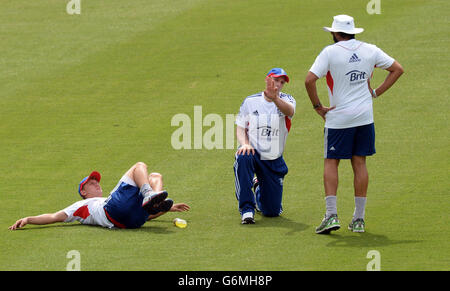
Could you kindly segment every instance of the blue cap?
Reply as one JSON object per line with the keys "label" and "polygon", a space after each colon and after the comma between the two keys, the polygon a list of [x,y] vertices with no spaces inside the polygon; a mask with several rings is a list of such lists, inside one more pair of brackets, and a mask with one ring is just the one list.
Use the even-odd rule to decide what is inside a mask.
{"label": "blue cap", "polygon": [[281,68],[273,68],[268,72],[267,76],[279,77],[284,76],[286,78],[286,82],[289,82],[289,78],[286,72]]}
{"label": "blue cap", "polygon": [[99,172],[95,171],[93,171],[90,175],[82,179],[80,183],[79,182],[78,191],[79,195],[82,196],[81,194],[81,190],[85,184],[86,184],[89,179],[94,179],[100,182],[101,176]]}

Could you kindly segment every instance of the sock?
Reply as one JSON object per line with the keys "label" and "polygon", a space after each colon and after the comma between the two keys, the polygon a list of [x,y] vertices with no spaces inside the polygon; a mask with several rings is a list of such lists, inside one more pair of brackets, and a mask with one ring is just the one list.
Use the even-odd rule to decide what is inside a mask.
{"label": "sock", "polygon": [[353,216],[353,220],[355,220],[359,218],[364,219],[365,211],[366,197],[356,197],[355,195],[355,208]]}
{"label": "sock", "polygon": [[141,194],[144,198],[146,195],[146,194],[152,192],[153,190],[149,184],[143,184],[140,189],[140,196]]}
{"label": "sock", "polygon": [[336,206],[337,197],[335,196],[327,196],[325,197],[326,203],[326,216],[328,217],[333,214],[337,214],[337,204]]}

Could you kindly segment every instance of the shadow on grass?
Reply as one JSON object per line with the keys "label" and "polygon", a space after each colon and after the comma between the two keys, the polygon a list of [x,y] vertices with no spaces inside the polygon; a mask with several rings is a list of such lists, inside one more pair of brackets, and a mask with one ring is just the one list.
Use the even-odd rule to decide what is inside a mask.
{"label": "shadow on grass", "polygon": [[259,214],[259,219],[257,215],[256,218],[256,223],[253,225],[249,225],[252,227],[264,227],[285,228],[289,231],[285,234],[288,235],[292,235],[296,233],[296,232],[300,232],[305,230],[310,227],[309,226],[305,224],[293,221],[287,218],[282,216],[274,217],[267,217],[260,215]]}
{"label": "shadow on grass", "polygon": [[60,228],[63,229],[79,229],[77,228],[98,229],[104,231],[136,232],[140,232],[162,234],[170,234],[175,232],[170,229],[174,225],[169,221],[165,221],[161,220],[157,222],[153,221],[145,223],[142,227],[134,229],[123,229],[115,228],[111,229],[99,226],[91,225],[85,225],[76,223],[68,224],[58,224],[41,225],[39,226],[35,225],[17,229],[14,231],[27,231],[40,230]]}
{"label": "shadow on grass", "polygon": [[174,226],[171,220],[159,219],[155,219],[157,220],[152,220],[145,223],[142,227],[135,229],[128,229],[125,231],[142,232],[158,234],[171,234],[175,233]]}
{"label": "shadow on grass", "polygon": [[397,240],[391,239],[385,235],[370,233],[369,231],[364,233],[352,233],[349,235],[342,235],[337,233],[333,233],[328,235],[323,235],[328,237],[333,240],[326,245],[329,247],[373,247],[388,246],[400,244],[407,244],[420,243],[423,241],[417,240]]}
{"label": "shadow on grass", "polygon": [[[50,224],[46,225],[28,225],[22,228],[18,228],[15,230],[13,231],[28,231],[39,230],[57,228],[71,228],[69,229],[80,227],[87,227],[80,224]],[[94,227],[96,226],[91,226]]]}

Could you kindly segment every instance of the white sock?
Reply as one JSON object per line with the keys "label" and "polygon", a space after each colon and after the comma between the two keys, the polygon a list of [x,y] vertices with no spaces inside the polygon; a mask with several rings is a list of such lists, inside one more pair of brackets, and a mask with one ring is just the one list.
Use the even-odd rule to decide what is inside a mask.
{"label": "white sock", "polygon": [[365,211],[366,197],[355,197],[355,208],[353,216],[353,220],[361,218],[362,219],[364,219]]}
{"label": "white sock", "polygon": [[337,214],[337,197],[335,196],[327,196],[325,197],[326,203],[326,216],[328,217],[333,214]]}
{"label": "white sock", "polygon": [[140,196],[141,194],[144,198],[148,192],[149,193],[153,192],[153,190],[149,184],[143,184],[140,189]]}

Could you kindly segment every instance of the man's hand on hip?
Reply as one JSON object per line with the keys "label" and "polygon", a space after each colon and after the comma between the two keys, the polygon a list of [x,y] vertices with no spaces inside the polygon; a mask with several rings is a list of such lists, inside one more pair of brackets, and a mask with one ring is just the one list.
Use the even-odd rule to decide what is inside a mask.
{"label": "man's hand on hip", "polygon": [[321,105],[319,107],[315,108],[315,110],[325,121],[325,117],[326,113],[327,113],[332,110],[336,108],[336,106],[329,107],[325,107]]}

